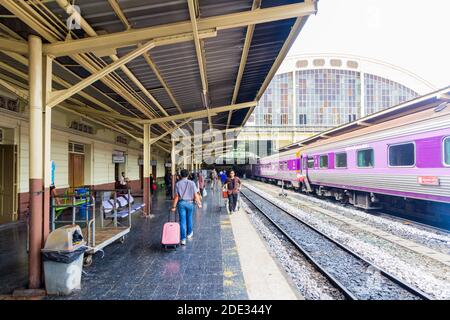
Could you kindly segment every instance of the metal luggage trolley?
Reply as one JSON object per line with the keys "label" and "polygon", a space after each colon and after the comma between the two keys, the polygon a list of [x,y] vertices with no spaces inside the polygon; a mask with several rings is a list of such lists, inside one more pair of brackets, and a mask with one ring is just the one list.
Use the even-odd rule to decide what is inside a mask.
{"label": "metal luggage trolley", "polygon": [[[95,218],[91,223],[91,225],[88,229],[88,244],[90,248],[85,254],[85,265],[90,265],[92,262],[92,255],[99,251],[108,245],[118,240],[123,244],[125,240],[125,236],[131,231],[131,218],[132,214],[143,209],[144,204],[134,204],[134,199],[131,193],[130,189],[117,189],[113,190],[95,190],[95,194],[100,193],[100,197],[101,201],[99,217],[100,219],[100,226],[95,225]],[[107,220],[111,220],[109,224],[105,224]]]}
{"label": "metal luggage trolley", "polygon": [[[130,190],[95,190],[84,196],[84,200],[89,199],[89,201],[81,202],[80,195],[76,194],[70,196],[70,202],[74,204],[56,204],[55,197],[52,200],[52,231],[55,227],[55,224],[63,223],[79,224],[82,228],[83,235],[87,235],[87,246],[90,248],[85,252],[84,265],[89,266],[92,262],[92,255],[99,251],[102,251],[104,247],[118,240],[123,243],[126,235],[131,231],[131,214],[143,208],[143,204],[133,205],[134,200],[131,194]],[[92,194],[102,193],[100,209],[98,215],[100,219],[100,225],[96,225],[96,197]],[[83,202],[86,209],[86,215],[85,219],[76,220],[77,208],[81,208]],[[72,208],[72,220],[57,220],[67,208]],[[111,220],[111,223],[106,224],[104,220]],[[62,211],[59,215],[55,212]],[[106,194],[108,199],[104,198]]]}

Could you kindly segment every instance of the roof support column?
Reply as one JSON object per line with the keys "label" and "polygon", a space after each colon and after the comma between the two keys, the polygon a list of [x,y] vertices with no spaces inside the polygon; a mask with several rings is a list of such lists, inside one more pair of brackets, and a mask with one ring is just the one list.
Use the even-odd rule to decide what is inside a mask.
{"label": "roof support column", "polygon": [[365,73],[361,72],[360,73],[360,95],[361,99],[360,101],[361,105],[360,106],[360,113],[359,118],[362,118],[366,116],[366,110],[365,91]]}
{"label": "roof support column", "polygon": [[41,277],[42,273],[41,262],[41,255],[40,251],[42,247],[43,237],[43,203],[42,199],[43,185],[43,119],[42,115],[43,109],[42,82],[42,39],[31,34],[28,39],[29,51],[29,156],[29,205],[30,211],[29,234],[29,260],[28,285],[30,289],[37,289],[41,287]]}
{"label": "roof support column", "polygon": [[171,196],[173,200],[174,197],[175,190],[176,176],[176,165],[175,160],[176,162],[175,151],[175,141],[173,137],[172,136],[171,143],[172,141],[171,156],[171,171],[172,187],[172,191]]}
{"label": "roof support column", "polygon": [[143,170],[143,186],[144,184],[143,193],[143,200],[145,205],[144,208],[144,214],[146,218],[150,217],[151,207],[150,177],[151,167],[151,144],[150,146],[151,125],[148,124],[144,124],[144,129],[143,156],[144,167]]}
{"label": "roof support column", "polygon": [[49,215],[50,211],[50,188],[52,183],[51,174],[51,128],[52,108],[48,106],[48,103],[52,89],[52,68],[53,58],[48,56],[44,56],[43,71],[43,99],[44,111],[43,115],[44,129],[44,140],[43,144],[44,148],[44,163],[43,167],[44,171],[44,187],[43,210],[43,245],[44,245],[49,233],[50,221]]}

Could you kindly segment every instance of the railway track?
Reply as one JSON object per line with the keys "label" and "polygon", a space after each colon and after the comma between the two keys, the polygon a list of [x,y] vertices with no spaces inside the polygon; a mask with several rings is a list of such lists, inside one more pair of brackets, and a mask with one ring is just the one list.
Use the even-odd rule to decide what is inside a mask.
{"label": "railway track", "polygon": [[244,187],[241,194],[268,219],[267,220],[274,226],[314,265],[318,272],[324,275],[347,299],[356,300],[427,300],[432,298],[419,290],[414,288],[387,272],[369,262],[350,249],[319,231],[314,227],[290,213],[268,199],[249,189]]}
{"label": "railway track", "polygon": [[[412,237],[407,234],[397,233],[393,232],[387,227],[380,226],[376,224],[368,224],[360,219],[356,219],[352,216],[336,212],[333,206],[339,205],[334,202],[318,198],[312,195],[294,194],[291,192],[289,196],[296,200],[296,207],[304,210],[317,212],[335,220],[361,230],[361,232],[368,233],[399,246],[405,249],[450,267],[450,262],[447,247],[440,239],[431,239],[428,237]],[[424,225],[422,226],[416,222],[411,222],[410,225],[419,229],[429,232],[435,233],[439,235],[446,235],[447,233],[432,226]],[[385,213],[379,212],[374,213],[364,212],[365,215],[372,216],[381,216],[390,221],[404,224],[409,220],[400,220],[403,218],[398,218]],[[272,186],[260,183],[265,192],[270,192],[269,187]],[[350,207],[356,211],[360,209]],[[343,210],[349,209],[342,207]]]}

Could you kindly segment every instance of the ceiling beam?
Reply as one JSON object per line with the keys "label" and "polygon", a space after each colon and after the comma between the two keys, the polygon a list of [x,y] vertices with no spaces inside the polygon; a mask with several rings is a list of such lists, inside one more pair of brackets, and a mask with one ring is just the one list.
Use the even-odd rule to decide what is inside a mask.
{"label": "ceiling beam", "polygon": [[[272,80],[280,66],[303,27],[308,19],[309,15],[304,15],[304,16],[297,18],[292,28],[277,57],[264,81],[257,94],[255,100],[259,101],[261,97]],[[247,113],[242,123],[245,124],[250,116],[253,112],[255,107],[252,107]],[[307,1],[314,5],[316,2]]]}
{"label": "ceiling beam", "polygon": [[[184,113],[173,95],[169,87],[162,76],[159,70],[151,58],[149,53],[145,52],[143,55],[144,59],[150,68],[166,91],[175,106],[180,113]],[[131,30],[131,25],[128,20],[120,6],[117,0],[108,0],[109,3],[118,17],[127,30]],[[160,109],[165,116],[169,115],[163,107],[159,103],[148,91],[132,73],[128,70],[133,77],[131,78],[151,101]],[[66,0],[57,0],[60,1],[68,1]],[[129,76],[128,72],[124,72]],[[137,44],[142,46],[142,43]],[[97,34],[90,34],[95,36]],[[189,128],[193,131],[192,127]],[[175,123],[172,124],[176,125]]]}
{"label": "ceiling beam", "polygon": [[27,42],[10,39],[8,39],[0,37],[0,50],[4,50],[21,54],[28,54],[28,46]]}
{"label": "ceiling beam", "polygon": [[[169,114],[167,112],[159,102],[145,87],[140,81],[126,65],[122,65],[121,69],[125,74],[145,95],[160,111],[163,115],[167,116]],[[131,26],[128,21],[120,6],[116,0],[109,0],[109,3],[113,9],[116,14],[125,26],[127,30],[131,29]],[[79,18],[80,24],[84,31],[91,37],[99,36],[96,32],[82,16],[75,10],[70,10]],[[67,11],[70,6],[73,6],[66,0],[56,0],[56,1],[60,7]],[[119,58],[115,53],[109,57],[114,61],[118,60]],[[164,124],[163,130],[169,130],[170,127],[166,124]],[[148,52],[144,52],[144,56],[148,56]],[[149,118],[153,118],[150,116],[144,112]],[[139,45],[140,46],[144,45],[141,42]],[[177,125],[174,122],[173,125]],[[181,109],[178,110],[181,112]]]}
{"label": "ceiling beam", "polygon": [[[236,82],[234,88],[231,104],[235,104],[239,91],[242,78],[247,61],[249,51],[253,37],[255,26],[254,24],[250,24],[247,28],[245,41],[243,46],[242,53],[239,67]],[[252,10],[255,10],[259,8],[261,4],[261,0],[254,0],[252,6]],[[230,111],[228,115],[227,124],[227,129],[230,124],[233,111]]]}
{"label": "ceiling beam", "polygon": [[[199,7],[194,0],[188,0],[188,5],[190,17],[192,25],[192,30],[194,41],[197,59],[202,86],[202,95],[203,95],[202,99],[204,106],[208,111],[209,105],[208,83],[207,79],[205,59],[204,54],[203,47],[200,42],[198,34],[197,18],[197,14]],[[210,114],[208,114],[208,121],[210,128],[213,128],[212,122],[212,118]]]}
{"label": "ceiling beam", "polygon": [[160,140],[166,136],[172,133],[178,129],[185,125],[191,121],[192,121],[192,118],[190,118],[175,126],[177,127],[172,128],[169,130],[165,132],[161,135],[157,137],[150,139],[150,144],[152,144]]}
{"label": "ceiling beam", "polygon": [[[78,94],[84,98],[108,111],[108,112],[112,113],[112,118],[115,115],[120,115],[120,113],[113,109],[108,105],[91,96],[81,90]],[[5,51],[1,51],[16,61],[24,65],[24,66],[28,66],[28,59],[21,55],[16,53]],[[11,72],[19,76],[25,80],[29,80],[27,74],[19,72],[11,67],[6,68],[7,66],[6,64],[0,63],[0,68],[2,66]],[[53,76],[53,81],[58,84],[64,87],[69,88],[73,85],[66,81],[54,75]],[[53,63],[58,64],[62,68],[81,81],[82,81],[82,78],[72,72],[54,60]],[[86,104],[72,97],[71,100],[78,105],[84,106]],[[114,100],[100,91],[97,91],[100,93],[111,102],[115,102]],[[119,103],[117,106],[121,106]],[[139,118],[135,118],[136,120]]]}
{"label": "ceiling beam", "polygon": [[195,11],[195,7],[194,0],[188,0],[188,4],[190,17],[192,25],[192,30],[195,47],[197,58],[198,65],[200,73],[202,88],[204,95],[208,90],[208,86],[206,73],[203,54],[198,33],[197,19]]}
{"label": "ceiling beam", "polygon": [[111,118],[126,121],[133,123],[138,123],[136,122],[140,120],[139,119],[127,116],[121,114],[117,114],[109,112],[106,112],[94,109],[90,107],[85,107],[76,105],[73,105],[73,109],[79,112],[82,112],[86,114],[98,115],[104,118]]}
{"label": "ceiling beam", "polygon": [[145,52],[155,47],[155,43],[151,41],[146,44],[146,45],[139,47],[120,58],[106,67],[92,74],[88,77],[84,79],[80,82],[71,87],[72,88],[52,92],[48,107],[53,107],[75,94],[97,81],[108,74],[141,55]]}
{"label": "ceiling beam", "polygon": [[[32,9],[29,4],[24,1],[3,1],[1,4],[31,28],[51,43],[57,42],[65,37],[60,33],[55,33],[55,30],[50,30],[39,21],[40,15]],[[137,109],[149,118],[154,118],[155,115],[150,104],[145,103],[137,98],[133,94],[130,89],[125,87],[125,85],[120,83],[110,75],[100,80],[132,104]],[[101,64],[99,67],[99,60],[101,63],[101,59],[95,60],[91,57],[83,54],[81,55],[72,55],[71,58],[73,59],[88,71],[93,74],[102,68]],[[89,26],[84,24],[84,19],[80,19],[84,30],[89,33],[88,31],[96,33]],[[67,0],[55,0],[59,5],[68,4]]]}
{"label": "ceiling beam", "polygon": [[[84,52],[90,52],[104,48],[118,48],[132,45],[136,45],[141,42],[154,38],[176,36],[189,33],[192,37],[192,21],[185,21],[174,23],[125,31],[104,35],[74,40],[62,41],[44,45],[43,49],[46,54],[50,54],[56,56],[67,55]],[[316,13],[317,9],[315,1],[305,1],[304,3],[300,3],[278,6],[262,9],[197,19],[197,26],[200,38],[202,38],[202,32],[207,32],[247,26],[251,24],[257,24],[286,19],[305,16]],[[189,41],[186,38],[182,41]]]}
{"label": "ceiling beam", "polygon": [[125,26],[127,30],[131,29],[131,25],[129,24],[128,20],[125,15],[121,9],[119,4],[118,4],[117,0],[108,0],[109,3],[118,17]]}
{"label": "ceiling beam", "polygon": [[216,115],[219,113],[228,111],[232,110],[243,109],[251,107],[256,105],[256,101],[249,102],[238,104],[211,108],[208,110],[204,110],[196,111],[165,117],[161,117],[156,119],[146,120],[140,120],[137,122],[144,124],[157,124],[163,122],[173,121],[183,119],[190,118],[194,118],[207,117],[209,112],[212,115]]}

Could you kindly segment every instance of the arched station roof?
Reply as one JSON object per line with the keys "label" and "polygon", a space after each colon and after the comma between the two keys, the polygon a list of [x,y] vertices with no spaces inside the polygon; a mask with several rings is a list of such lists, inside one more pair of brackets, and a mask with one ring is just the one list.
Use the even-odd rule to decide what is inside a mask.
{"label": "arched station roof", "polygon": [[426,80],[410,71],[399,66],[376,59],[360,56],[347,54],[327,53],[313,53],[309,54],[288,55],[276,73],[281,74],[298,70],[323,69],[339,69],[370,74],[396,82],[416,92],[421,95],[437,90],[435,86]]}

